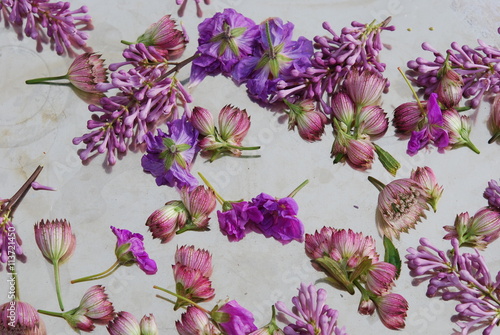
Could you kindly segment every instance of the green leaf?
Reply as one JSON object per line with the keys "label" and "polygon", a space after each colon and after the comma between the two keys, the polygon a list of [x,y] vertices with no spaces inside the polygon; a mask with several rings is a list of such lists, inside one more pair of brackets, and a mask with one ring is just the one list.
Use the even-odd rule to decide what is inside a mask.
{"label": "green leaf", "polygon": [[191,148],[191,145],[187,144],[180,144],[176,146],[176,152],[182,152],[187,150]]}
{"label": "green leaf", "polygon": [[396,175],[397,171],[401,166],[399,162],[389,153],[376,144],[374,142],[375,150],[377,154],[380,161],[384,167],[392,176]]}
{"label": "green leaf", "polygon": [[384,248],[385,250],[384,261],[388,263],[393,264],[396,268],[396,280],[399,276],[401,271],[401,260],[398,249],[396,248],[390,239],[386,236],[384,236],[383,241]]}
{"label": "green leaf", "polygon": [[241,36],[247,29],[246,27],[237,27],[239,28],[235,28],[231,29],[230,34],[233,38]]}

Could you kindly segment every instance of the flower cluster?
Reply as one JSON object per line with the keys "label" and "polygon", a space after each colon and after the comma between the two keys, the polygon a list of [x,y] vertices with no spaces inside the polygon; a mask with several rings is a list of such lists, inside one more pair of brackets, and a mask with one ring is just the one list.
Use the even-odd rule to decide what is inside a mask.
{"label": "flower cluster", "polygon": [[42,50],[42,44],[50,44],[51,49],[55,49],[56,53],[62,56],[66,54],[72,57],[76,56],[74,49],[82,49],[86,51],[91,50],[86,44],[89,35],[84,31],[93,30],[90,16],[86,14],[88,10],[86,5],[74,10],[70,9],[70,2],[66,2],[60,1],[52,4],[49,0],[25,0],[23,1],[0,1],[0,10],[6,22],[6,26],[11,25],[18,34],[19,39],[23,38],[22,31],[27,36],[37,41],[37,51]]}
{"label": "flower cluster", "polygon": [[444,189],[437,182],[433,170],[428,167],[419,167],[412,171],[410,178],[404,178],[395,180],[386,185],[372,177],[368,178],[379,190],[376,222],[380,235],[390,238],[399,238],[400,234],[414,228],[421,218],[426,216],[424,211],[428,209],[429,203],[436,212],[438,203]]}
{"label": "flower cluster", "polygon": [[159,334],[155,319],[153,315],[144,315],[139,323],[132,313],[122,311],[117,313],[115,318],[110,322],[108,323],[107,328],[109,335],[157,335]]}
{"label": "flower cluster", "polygon": [[177,234],[190,230],[202,231],[208,230],[209,216],[215,208],[216,204],[216,199],[212,190],[207,189],[200,185],[192,189],[185,187],[180,190],[181,200],[173,200],[168,202],[161,208],[153,212],[146,221],[146,226],[148,226],[153,238],[161,239],[161,243],[167,243]]}
{"label": "flower cluster", "polygon": [[324,227],[319,231],[305,236],[305,248],[306,254],[312,261],[313,267],[327,275],[326,281],[336,288],[354,294],[356,288],[362,293],[358,313],[372,315],[376,309],[382,322],[388,329],[404,329],[408,305],[406,301],[401,295],[391,292],[398,270],[394,264],[379,260],[379,256],[375,248],[375,240],[369,236],[365,236],[361,233],[356,233],[351,230],[340,230],[330,227]]}
{"label": "flower cluster", "polygon": [[447,252],[437,248],[426,238],[421,238],[417,249],[409,248],[406,257],[411,276],[421,281],[428,280],[427,297],[433,297],[438,296],[447,301],[454,300],[458,302],[455,310],[457,311],[456,320],[457,325],[462,329],[462,334],[468,334],[474,330],[484,328],[482,334],[489,335],[497,325],[499,319],[498,317],[500,292],[498,288],[500,284],[498,275],[493,279],[484,259],[477,250],[473,253],[461,253],[458,240],[453,238],[451,242],[453,248]]}
{"label": "flower cluster", "polygon": [[74,138],[73,143],[78,144],[82,143],[86,144],[86,148],[79,153],[81,160],[87,160],[92,152],[107,153],[107,162],[111,165],[116,164],[116,154],[126,154],[129,145],[136,146],[145,141],[145,136],[147,132],[156,128],[158,124],[166,119],[178,118],[180,104],[187,111],[187,103],[191,101],[190,95],[175,76],[168,77],[176,71],[178,65],[170,70],[171,61],[179,57],[183,53],[187,39],[183,32],[175,28],[175,23],[168,14],[151,26],[139,37],[137,42],[129,45],[123,52],[124,62],[111,64],[108,69],[112,71],[109,82],[96,85],[97,89],[102,92],[117,91],[115,95],[101,98],[99,104],[90,104],[89,110],[95,113],[87,124],[87,128],[92,131],[82,136]]}

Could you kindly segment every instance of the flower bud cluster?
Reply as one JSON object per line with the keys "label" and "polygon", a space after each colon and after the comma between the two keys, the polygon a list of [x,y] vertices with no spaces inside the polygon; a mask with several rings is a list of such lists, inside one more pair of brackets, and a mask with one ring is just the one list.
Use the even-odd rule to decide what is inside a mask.
{"label": "flower bud cluster", "polygon": [[379,260],[379,256],[375,248],[375,240],[370,236],[365,236],[361,233],[356,233],[351,230],[337,229],[330,227],[324,227],[313,234],[306,234],[305,241],[305,247],[306,255],[311,259],[316,270],[324,272],[327,276],[326,281],[338,289],[354,294],[356,288],[362,293],[358,313],[372,315],[376,309],[382,322],[388,329],[404,329],[408,303],[402,296],[391,291],[397,276],[397,269],[394,264]]}

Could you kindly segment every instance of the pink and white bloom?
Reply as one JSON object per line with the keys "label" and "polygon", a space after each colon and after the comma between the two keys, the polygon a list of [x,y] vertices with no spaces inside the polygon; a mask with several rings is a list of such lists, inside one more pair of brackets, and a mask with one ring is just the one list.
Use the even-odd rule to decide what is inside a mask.
{"label": "pink and white bloom", "polygon": [[188,246],[184,245],[177,249],[175,256],[175,263],[177,263],[192,269],[199,270],[203,276],[210,277],[213,271],[212,264],[212,256],[207,250],[203,249],[197,249],[193,246]]}
{"label": "pink and white bloom", "polygon": [[402,296],[398,294],[394,293],[390,293],[377,297],[374,301],[377,311],[382,322],[386,327],[392,330],[399,330],[405,328],[405,320],[407,315],[407,311],[409,307],[407,300]]}
{"label": "pink and white bloom", "polygon": [[355,105],[362,107],[372,105],[378,105],[379,101],[387,83],[387,79],[383,78],[380,73],[369,71],[350,70],[344,82],[344,86],[347,93],[353,101]]}
{"label": "pink and white bloom", "polygon": [[181,320],[175,322],[176,328],[179,334],[180,335],[217,335],[221,334],[220,330],[216,326],[209,318],[205,312],[194,306],[188,306],[185,312],[181,316]]}
{"label": "pink and white bloom", "polygon": [[395,265],[385,262],[377,262],[372,264],[366,274],[365,280],[366,282],[366,289],[373,293],[377,295],[381,295],[389,292],[394,285],[394,282],[396,278],[397,269],[396,269]]}
{"label": "pink and white bloom", "polygon": [[122,311],[118,312],[116,316],[106,327],[110,335],[157,335],[159,334],[155,319],[153,315],[145,315],[139,323],[132,313]]}
{"label": "pink and white bloom", "polygon": [[437,180],[433,171],[430,167],[424,166],[426,167],[418,167],[411,172],[410,178],[420,184],[427,194],[429,198],[428,200],[429,206],[430,204],[433,209],[435,213],[437,209],[437,204],[442,195],[443,191],[443,187],[437,183]]}
{"label": "pink and white bloom", "polygon": [[456,147],[465,146],[469,148],[476,153],[480,152],[470,139],[470,134],[472,127],[472,125],[469,117],[465,115],[460,115],[456,110],[452,109],[443,112],[443,128],[448,132],[449,140],[449,145]]}
{"label": "pink and white bloom", "polygon": [[379,138],[385,134],[388,128],[388,120],[387,115],[384,111],[380,106],[364,106],[360,111],[357,117],[359,123],[358,132],[360,136],[369,136],[369,138],[373,140]]}
{"label": "pink and white bloom", "polygon": [[216,206],[216,198],[214,192],[209,188],[200,185],[192,189],[189,187],[184,187],[180,189],[181,199],[189,215],[189,219],[181,230],[182,231],[190,229],[191,230],[197,230],[202,231],[208,229],[209,220],[210,220],[209,216],[214,210]]}
{"label": "pink and white bloom", "polygon": [[152,234],[153,238],[157,238],[161,240],[161,243],[166,243],[173,239],[177,231],[185,226],[189,218],[189,213],[181,200],[173,200],[168,202],[161,208],[153,212],[148,218],[145,225],[148,226],[149,230]]}
{"label": "pink and white bloom", "polygon": [[392,122],[395,128],[397,133],[408,135],[412,132],[419,129],[419,125],[425,118],[424,116],[427,109],[427,101],[421,101],[420,103],[424,111],[421,110],[419,104],[416,102],[410,102],[404,103],[395,108],[394,112],[394,116]]}
{"label": "pink and white bloom", "polygon": [[437,93],[438,101],[446,108],[455,108],[460,102],[462,98],[463,88],[464,82],[461,75],[452,69],[447,60],[444,66],[438,71],[438,75],[439,81],[437,85],[435,93]]}
{"label": "pink and white bloom", "polygon": [[34,307],[27,303],[15,299],[1,305],[0,306],[0,334],[10,334],[15,335],[19,334],[26,335],[46,335],[47,333],[45,325],[38,312]]}
{"label": "pink and white bloom", "polygon": [[354,103],[347,93],[343,92],[338,92],[332,96],[331,103],[332,116],[334,117],[345,125],[346,129],[350,129],[353,125],[355,118],[355,108]]}
{"label": "pink and white bloom", "polygon": [[308,99],[295,104],[290,103],[285,100],[286,103],[289,108],[288,115],[288,126],[289,130],[293,130],[296,126],[301,138],[309,142],[319,141],[324,132],[324,126],[327,124],[328,120],[324,114],[320,111],[316,110],[315,103],[312,99]]}

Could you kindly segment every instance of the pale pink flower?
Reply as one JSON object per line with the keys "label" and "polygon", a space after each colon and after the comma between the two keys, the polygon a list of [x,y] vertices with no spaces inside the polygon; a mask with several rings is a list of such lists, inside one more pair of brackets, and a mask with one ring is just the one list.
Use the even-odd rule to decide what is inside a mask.
{"label": "pale pink flower", "polygon": [[250,128],[250,118],[247,113],[245,109],[242,110],[238,108],[234,107],[230,105],[225,105],[221,110],[218,117],[219,128],[219,132],[222,139],[232,145],[237,146],[241,146],[242,141],[248,132]]}
{"label": "pale pink flower", "polygon": [[200,135],[204,136],[215,135],[215,125],[213,117],[211,113],[206,109],[198,106],[193,108],[192,113],[189,120]]}
{"label": "pale pink flower", "polygon": [[410,178],[417,182],[425,191],[429,197],[428,202],[436,213],[437,208],[437,204],[442,195],[444,188],[440,185],[439,185],[433,171],[430,167],[424,166],[426,167],[417,167],[416,169],[412,170]]}
{"label": "pale pink flower", "polygon": [[173,200],[168,202],[161,208],[153,212],[148,218],[145,225],[148,226],[149,230],[152,234],[153,238],[157,238],[161,240],[161,243],[167,243],[173,238],[178,230],[183,228],[189,219],[189,214],[182,201],[178,200]]}
{"label": "pale pink flower", "polygon": [[200,270],[203,276],[210,277],[213,271],[212,264],[212,256],[207,250],[203,249],[197,249],[193,246],[188,246],[184,245],[177,249],[175,255],[175,262],[193,269]]}
{"label": "pale pink flower", "polygon": [[180,57],[183,53],[186,47],[187,42],[187,38],[182,30],[175,29],[176,22],[172,19],[170,15],[165,15],[157,22],[153,24],[137,39],[136,43],[142,43],[146,46],[153,46],[157,52],[159,52],[165,59],[174,60]]}
{"label": "pale pink flower", "polygon": [[364,106],[360,111],[357,117],[359,122],[358,133],[361,136],[366,135],[373,140],[379,138],[385,134],[388,128],[388,119],[386,114],[383,109],[379,106]]}
{"label": "pale pink flower", "polygon": [[435,92],[438,96],[438,101],[443,104],[445,108],[455,108],[460,102],[462,98],[463,88],[464,83],[461,75],[455,71],[451,69],[447,61],[444,66],[439,70],[438,75],[439,81]]}
{"label": "pale pink flower", "polygon": [[383,78],[381,74],[373,71],[368,71],[350,70],[344,82],[344,84],[347,93],[353,101],[354,104],[362,107],[370,105],[377,105],[386,86],[387,79]]}
{"label": "pale pink flower", "polygon": [[122,311],[117,313],[116,317],[108,324],[106,328],[110,335],[141,335],[141,331],[139,323],[135,317],[129,312]]}
{"label": "pale pink flower", "polygon": [[375,298],[374,301],[377,311],[382,322],[387,328],[394,330],[399,330],[405,328],[405,320],[407,315],[407,311],[409,306],[408,303],[404,297],[398,294],[393,293],[389,293]]}
{"label": "pale pink flower", "polygon": [[320,111],[316,110],[315,103],[312,99],[308,99],[295,104],[291,104],[285,100],[285,101],[290,110],[287,113],[289,118],[288,125],[289,131],[297,127],[300,137],[305,140],[311,142],[320,140],[324,132],[324,127],[328,120],[324,114]]}
{"label": "pale pink flower", "polygon": [[45,325],[38,312],[34,307],[27,303],[15,299],[1,305],[0,306],[0,334],[13,335],[21,334],[24,335],[45,335],[47,334]]}
{"label": "pale pink flower", "polygon": [[221,334],[220,330],[216,326],[208,317],[206,313],[198,308],[194,306],[188,306],[185,312],[181,316],[181,320],[175,322],[176,328],[179,334],[180,335],[217,335]]}
{"label": "pale pink flower", "polygon": [[393,287],[396,276],[397,269],[393,264],[385,262],[376,262],[370,266],[365,278],[366,284],[366,289],[373,293],[377,295],[381,295],[389,292],[392,287]]}
{"label": "pale pink flower", "polygon": [[370,140],[362,139],[353,139],[348,141],[346,148],[346,156],[348,164],[354,168],[363,170],[370,169],[372,165],[374,159],[375,153],[375,148]]}
{"label": "pale pink flower", "polygon": [[181,199],[190,217],[188,221],[181,231],[188,230],[207,230],[210,218],[208,217],[214,210],[216,206],[216,198],[212,189],[200,185],[192,189],[189,187],[182,187],[180,191]]}
{"label": "pale pink flower", "polygon": [[343,92],[340,92],[333,95],[331,101],[332,116],[333,116],[340,121],[346,126],[346,129],[350,129],[353,125],[353,122],[355,118],[355,107],[353,102],[349,95]]}
{"label": "pale pink flower", "polygon": [[443,128],[448,132],[449,140],[449,144],[453,147],[458,147],[465,146],[469,148],[474,152],[479,154],[479,150],[477,148],[470,139],[470,134],[472,127],[470,119],[467,115],[460,115],[455,109],[451,109],[443,112]]}

